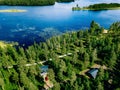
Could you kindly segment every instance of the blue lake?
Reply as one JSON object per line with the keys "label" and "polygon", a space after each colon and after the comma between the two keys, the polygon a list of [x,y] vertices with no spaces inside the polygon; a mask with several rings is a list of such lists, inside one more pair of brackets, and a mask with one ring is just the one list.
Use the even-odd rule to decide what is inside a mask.
{"label": "blue lake", "polygon": [[120,21],[120,10],[113,10],[95,11],[72,11],[71,8],[77,4],[81,7],[91,5],[89,4],[102,3],[109,3],[113,2],[120,3],[120,0],[96,0],[77,0],[77,1],[69,3],[55,3],[55,5],[51,6],[33,6],[35,7],[30,6],[24,7],[26,6],[0,6],[1,11],[2,10],[5,9],[20,9],[27,10],[27,12],[19,13],[0,13],[0,40],[11,41],[19,42],[21,44],[31,45],[34,41],[38,42],[43,41],[47,38],[52,37],[50,36],[61,34],[70,31],[79,30],[89,28],[90,22],[93,20],[99,23],[102,27],[109,28],[109,27],[113,22]]}

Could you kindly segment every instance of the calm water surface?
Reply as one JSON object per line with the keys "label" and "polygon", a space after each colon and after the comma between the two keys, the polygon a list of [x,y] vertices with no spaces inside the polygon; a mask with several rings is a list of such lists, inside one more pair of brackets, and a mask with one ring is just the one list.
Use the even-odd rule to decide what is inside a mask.
{"label": "calm water surface", "polygon": [[35,41],[40,42],[38,41],[42,41],[51,36],[63,33],[69,31],[77,30],[89,28],[90,23],[93,19],[94,20],[99,23],[102,27],[109,28],[110,24],[111,24],[116,21],[120,21],[120,10],[113,10],[95,11],[72,11],[71,8],[77,4],[81,7],[91,5],[89,4],[102,3],[109,3],[113,2],[120,3],[120,0],[81,0],[77,0],[77,1],[70,3],[56,3],[55,5],[51,6],[39,6],[35,7],[11,6],[0,6],[0,9],[22,9],[27,10],[27,12],[21,13],[0,13],[0,40],[11,41],[16,41],[20,43],[21,44],[27,44],[27,45],[31,44]]}

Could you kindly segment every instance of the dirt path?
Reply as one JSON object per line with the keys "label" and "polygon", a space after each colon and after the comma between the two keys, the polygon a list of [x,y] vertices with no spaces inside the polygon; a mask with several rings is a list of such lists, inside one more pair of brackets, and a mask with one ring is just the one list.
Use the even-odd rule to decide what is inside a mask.
{"label": "dirt path", "polygon": [[[52,61],[52,58],[49,59],[44,61],[36,62],[38,63],[29,64],[25,64],[26,67],[33,66],[40,64],[42,64],[48,61]],[[72,53],[68,53],[63,55],[58,56],[58,58],[63,58],[67,56],[72,55]],[[8,69],[13,68],[13,66],[8,66]]]}

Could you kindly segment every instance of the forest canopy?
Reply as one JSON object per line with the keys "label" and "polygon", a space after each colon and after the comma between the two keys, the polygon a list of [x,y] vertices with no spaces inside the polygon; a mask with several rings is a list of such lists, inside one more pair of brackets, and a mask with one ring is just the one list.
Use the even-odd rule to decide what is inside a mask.
{"label": "forest canopy", "polygon": [[78,5],[77,3],[76,7],[72,7],[73,12],[74,11],[79,10],[109,10],[120,9],[120,4],[118,3],[98,3],[100,4],[95,4],[87,6],[82,8],[78,6]]}
{"label": "forest canopy", "polygon": [[[0,45],[0,90],[21,90],[19,89],[26,90],[42,90],[45,84],[43,77],[40,74],[41,70],[40,67],[46,65],[48,66],[47,76],[48,76],[47,80],[49,79],[53,84],[53,88],[49,89],[52,90],[119,90],[120,88],[120,83],[119,85],[120,77],[119,79],[120,73],[120,22],[117,22],[112,24],[107,32],[103,32],[106,30],[94,21],[92,21],[88,30],[81,30],[76,32],[66,33],[64,35],[52,37],[45,42],[38,44],[35,43],[34,45],[28,47],[27,49],[23,49],[22,47],[16,46],[7,45],[3,49]],[[89,69],[93,68],[93,66],[99,66],[97,75],[95,79],[90,77],[89,77],[84,73],[83,72]]]}
{"label": "forest canopy", "polygon": [[101,4],[97,4],[91,5],[87,7],[84,7],[91,10],[95,10],[93,9],[98,10],[110,9],[111,7],[111,9],[114,8],[116,8],[120,7],[120,4],[118,3],[109,3],[111,4],[103,3],[99,3]]}
{"label": "forest canopy", "polygon": [[5,5],[18,6],[39,6],[50,5],[54,5],[55,3],[55,1],[62,2],[70,2],[75,0],[0,0],[0,5]]}

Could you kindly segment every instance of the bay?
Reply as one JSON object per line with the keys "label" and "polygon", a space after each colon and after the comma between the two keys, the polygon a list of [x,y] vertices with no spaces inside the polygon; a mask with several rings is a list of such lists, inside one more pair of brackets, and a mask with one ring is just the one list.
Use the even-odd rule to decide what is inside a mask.
{"label": "bay", "polygon": [[0,6],[0,10],[7,9],[16,9],[27,10],[27,12],[4,12],[0,13],[0,40],[8,41],[12,41],[19,42],[21,46],[22,44],[29,45],[33,44],[35,42],[39,42],[44,41],[48,38],[55,35],[59,35],[63,33],[71,31],[75,31],[89,28],[89,26],[92,20],[93,20],[99,23],[101,26],[106,28],[107,30],[109,27],[113,22],[120,21],[120,10],[112,10],[94,11],[72,11],[72,9],[71,8],[77,4],[81,7],[87,6],[91,4],[100,3],[120,3],[120,0],[78,0],[74,1],[76,2],[66,3],[57,3],[56,1],[55,5],[51,6]]}

